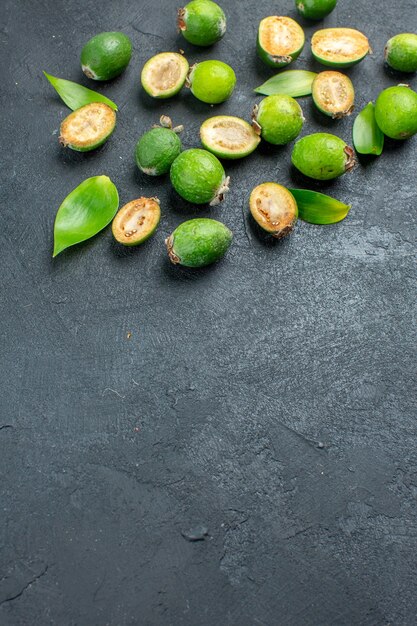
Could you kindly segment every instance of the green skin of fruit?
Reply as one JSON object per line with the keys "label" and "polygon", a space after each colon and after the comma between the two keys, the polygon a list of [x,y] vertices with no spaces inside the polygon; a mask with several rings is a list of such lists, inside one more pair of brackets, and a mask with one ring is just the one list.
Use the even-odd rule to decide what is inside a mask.
{"label": "green skin of fruit", "polygon": [[180,264],[189,267],[202,267],[214,263],[224,256],[230,245],[232,240],[232,233],[225,225],[218,221],[206,218],[197,218],[182,223],[171,235],[166,242],[170,258],[173,263]]}
{"label": "green skin of fruit", "polygon": [[182,148],[181,140],[173,130],[166,128],[153,128],[142,136],[139,140],[136,146],[135,157],[138,168],[145,173],[152,176],[158,176],[168,172],[172,164],[181,152]]}
{"label": "green skin of fruit", "polygon": [[385,49],[385,60],[390,67],[398,71],[409,73],[417,71],[417,34],[409,33],[402,33],[391,38],[387,43]]}
{"label": "green skin of fruit", "polygon": [[183,152],[176,158],[171,167],[170,174],[171,181],[174,188],[180,196],[191,203],[200,204],[210,203],[215,198],[225,179],[225,174],[223,166],[215,156],[206,150],[198,149],[191,149]]}
{"label": "green skin of fruit", "polygon": [[287,66],[298,58],[304,46],[304,41],[301,47],[297,50],[288,55],[288,60],[282,61],[278,61],[275,57],[271,56],[260,44],[259,37],[258,35],[257,44],[257,49],[258,55],[263,62],[272,67],[279,69]]}
{"label": "green skin of fruit", "polygon": [[[233,153],[229,151],[222,150],[221,146],[216,143],[212,143],[206,139],[204,132],[205,128],[210,126],[211,121],[214,119],[221,119],[221,115],[214,118],[210,118],[203,123],[200,130],[200,134],[201,142],[204,148],[212,153],[219,158],[234,160],[246,157],[252,153],[257,147],[260,141],[260,137],[255,132],[249,124],[243,120],[240,120],[243,127],[247,127],[248,131],[251,135],[252,140],[238,150]],[[226,120],[230,118],[230,116],[224,116],[223,119]]]}
{"label": "green skin of fruit", "polygon": [[288,143],[297,137],[301,131],[304,120],[301,107],[295,99],[289,96],[281,94],[269,96],[262,100],[259,106],[256,119],[261,128],[261,135],[264,140],[275,145],[283,145]]}
{"label": "green skin of fruit", "polygon": [[337,0],[295,0],[295,4],[298,11],[305,18],[314,20],[318,20],[322,19],[332,12],[335,7],[337,3]]}
{"label": "green skin of fruit", "polygon": [[326,133],[315,133],[302,138],[295,144],[291,158],[293,165],[306,176],[319,180],[328,180],[336,178],[345,173],[349,160],[349,156],[345,151],[348,147],[344,141],[334,135]]}
{"label": "green skin of fruit", "polygon": [[406,86],[398,86],[388,88],[381,92],[378,97],[375,104],[375,118],[378,126],[385,135],[393,139],[406,139],[417,133],[417,93]]}
{"label": "green skin of fruit", "polygon": [[225,101],[230,97],[234,89],[236,82],[236,75],[232,68],[228,65],[220,61],[211,60],[213,61],[204,61],[195,65],[192,69],[190,74],[189,81],[191,90],[194,96],[205,103],[212,104],[217,104]]}
{"label": "green skin of fruit", "polygon": [[179,27],[185,39],[191,43],[200,46],[209,46],[220,40],[223,36],[226,30],[226,18],[224,13],[220,6],[210,0],[193,0],[182,9],[179,13]]}
{"label": "green skin of fruit", "polygon": [[130,40],[124,33],[118,32],[105,32],[97,35],[88,41],[83,48],[81,54],[81,65],[84,72],[88,77],[97,80],[110,80],[121,74],[126,68],[130,60],[132,52],[132,45]]}

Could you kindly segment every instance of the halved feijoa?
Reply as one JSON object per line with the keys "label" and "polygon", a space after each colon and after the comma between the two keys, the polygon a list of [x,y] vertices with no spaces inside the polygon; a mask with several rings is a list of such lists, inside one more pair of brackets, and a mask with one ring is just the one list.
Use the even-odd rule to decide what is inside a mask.
{"label": "halved feijoa", "polygon": [[205,218],[197,218],[181,223],[165,241],[170,261],[174,264],[179,264],[189,267],[202,267],[218,261],[227,251],[232,241],[232,232],[222,223],[216,220]]}
{"label": "halved feijoa", "polygon": [[93,150],[101,145],[107,140],[114,130],[116,122],[116,115],[113,109],[103,103],[90,103],[74,111],[61,122],[59,142],[65,147],[82,152]]}
{"label": "halved feijoa", "polygon": [[398,71],[409,73],[417,71],[417,34],[411,33],[400,33],[389,39],[385,47],[384,55],[386,63],[392,68]]}
{"label": "halved feijoa", "polygon": [[159,223],[161,214],[159,200],[154,197],[151,198],[141,197],[130,202],[123,206],[116,215],[112,223],[112,230],[114,238],[121,244],[129,246],[137,245],[148,239],[155,231]]}
{"label": "halved feijoa", "polygon": [[216,116],[208,119],[203,123],[200,129],[200,133],[201,141],[205,149],[211,152],[219,158],[230,159],[238,159],[246,156],[252,153],[256,148],[260,141],[260,137],[248,122],[240,118],[232,116]]}
{"label": "halved feijoa", "polygon": [[351,114],[354,108],[354,89],[351,80],[345,75],[336,71],[325,71],[318,74],[314,80],[312,86],[312,95],[314,103],[321,112],[335,119],[338,119]]}
{"label": "halved feijoa", "polygon": [[316,31],[313,36],[311,42],[311,48],[313,56],[316,60],[324,65],[335,67],[348,67],[359,62],[371,51],[368,39],[364,34],[357,30],[349,28],[329,28]]}
{"label": "halved feijoa", "polygon": [[380,93],[375,103],[375,116],[376,122],[381,131],[387,136],[393,139],[405,140],[417,133],[417,93],[411,89],[408,85],[399,85],[387,88]]}
{"label": "halved feijoa", "polygon": [[128,36],[121,32],[104,32],[95,36],[88,41],[83,48],[81,54],[81,64],[84,74],[89,78],[96,80],[109,80],[121,74],[126,68],[131,58],[132,50],[132,45]]}
{"label": "halved feijoa", "polygon": [[298,211],[297,204],[292,194],[283,186],[272,182],[269,182],[258,185],[251,193],[249,203],[252,216],[261,228],[270,234],[275,238],[279,239],[291,233],[294,228],[298,215]]}
{"label": "halved feijoa", "polygon": [[295,0],[296,7],[299,13],[304,17],[308,19],[315,20],[321,20],[333,11],[337,3],[337,0]]}
{"label": "halved feijoa", "polygon": [[172,52],[166,52],[155,55],[146,62],[142,70],[141,77],[142,86],[149,95],[155,98],[168,98],[177,94],[181,89],[185,82],[189,68],[188,62],[181,54]]}
{"label": "halved feijoa", "polygon": [[326,133],[316,133],[305,136],[297,141],[294,147],[291,158],[293,164],[300,172],[309,177],[319,180],[328,180],[336,178],[349,171],[353,168],[356,162],[353,149],[349,146],[340,138],[332,134]]}
{"label": "halved feijoa", "polygon": [[194,45],[205,46],[210,46],[222,38],[226,31],[226,17],[220,6],[211,0],[193,0],[178,11],[177,24],[180,31],[186,40]]}
{"label": "halved feijoa", "polygon": [[260,23],[258,33],[257,47],[260,58],[268,65],[278,68],[286,66],[297,58],[303,49],[305,41],[304,31],[298,23],[291,18],[284,16],[270,16],[263,19]]}

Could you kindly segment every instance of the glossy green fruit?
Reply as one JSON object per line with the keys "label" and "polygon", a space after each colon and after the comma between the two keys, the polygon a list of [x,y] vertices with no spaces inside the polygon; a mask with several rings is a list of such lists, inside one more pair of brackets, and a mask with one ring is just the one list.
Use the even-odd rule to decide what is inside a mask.
{"label": "glossy green fruit", "polygon": [[126,68],[131,58],[132,50],[132,45],[130,39],[123,32],[104,32],[97,35],[88,41],[83,48],[81,54],[81,64],[84,74],[88,77],[94,80],[110,80],[121,74]]}
{"label": "glossy green fruit", "polygon": [[289,96],[281,94],[277,94],[269,96],[262,100],[260,104],[255,106],[252,113],[253,125],[256,131],[261,134],[262,138],[269,143],[276,145],[283,145],[288,143],[297,137],[301,131],[303,125],[304,119],[301,107],[295,99]]}
{"label": "glossy green fruit", "polygon": [[335,7],[337,3],[337,0],[295,0],[295,4],[298,11],[302,16],[308,19],[314,20],[318,20],[322,19],[332,12]]}
{"label": "glossy green fruit", "polygon": [[188,61],[180,54],[172,52],[167,52],[155,55],[146,62],[141,73],[141,83],[144,89],[151,97],[164,99],[176,95],[184,85],[189,69]]}
{"label": "glossy green fruit", "polygon": [[120,243],[127,246],[139,245],[148,239],[155,231],[159,223],[161,214],[159,201],[156,197],[150,198],[142,197],[132,201],[122,207],[116,215],[112,224],[112,232],[115,239]]}
{"label": "glossy green fruit", "polygon": [[185,222],[178,226],[171,235],[165,241],[169,257],[173,264],[180,264],[189,267],[202,267],[213,263],[219,260],[227,251],[232,241],[233,234],[225,225],[218,221],[206,218],[197,218]]}
{"label": "glossy green fruit", "polygon": [[64,146],[76,151],[83,152],[92,150],[100,146],[105,143],[112,133],[116,124],[116,114],[107,104],[101,103],[92,103],[84,106],[74,111],[63,120],[60,127],[60,131],[59,142]]}
{"label": "glossy green fruit", "polygon": [[259,57],[268,65],[272,67],[279,68],[286,66],[297,58],[303,49],[305,41],[305,37],[304,32],[300,25],[291,18],[284,16],[270,16],[263,19],[260,23],[258,31],[257,48]]}
{"label": "glossy green fruit", "polygon": [[377,98],[375,105],[375,118],[379,128],[387,136],[394,139],[406,139],[417,133],[417,93],[405,85],[399,85],[394,87],[390,87],[382,91]]}
{"label": "glossy green fruit", "polygon": [[168,172],[172,164],[182,150],[182,145],[177,133],[182,130],[182,126],[172,130],[171,120],[163,116],[161,119],[162,127],[154,127],[140,138],[136,146],[135,155],[136,161],[138,168],[146,174],[152,176],[158,176]]}
{"label": "glossy green fruit", "polygon": [[324,65],[332,67],[349,67],[361,61],[370,51],[370,46],[367,38],[364,34],[357,30],[349,28],[329,28],[316,31],[313,36],[311,42],[311,48],[313,56],[316,60]]}
{"label": "glossy green fruit", "polygon": [[188,77],[187,84],[195,97],[204,102],[210,104],[215,104],[223,102],[229,98],[233,92],[236,82],[236,75],[232,68],[228,65],[220,61],[214,60],[208,60],[196,64],[192,66]]}
{"label": "glossy green fruit", "polygon": [[402,33],[394,36],[388,41],[385,47],[385,60],[390,67],[398,71],[409,73],[417,71],[417,34],[409,33]]}
{"label": "glossy green fruit", "polygon": [[179,30],[187,41],[198,46],[210,46],[222,38],[226,31],[226,17],[220,6],[210,0],[193,0],[183,8],[179,9],[177,22]]}
{"label": "glossy green fruit", "polygon": [[306,136],[297,141],[294,147],[291,159],[294,166],[306,176],[319,180],[328,180],[336,178],[353,168],[355,164],[354,151],[341,139],[333,134],[323,133],[314,133]]}
{"label": "glossy green fruit", "polygon": [[251,193],[249,203],[251,214],[260,227],[275,238],[280,239],[293,231],[298,215],[298,211],[297,204],[292,194],[283,186],[272,182],[268,182],[257,186]]}
{"label": "glossy green fruit", "polygon": [[176,158],[171,167],[170,174],[171,181],[174,188],[180,196],[191,203],[200,204],[208,203],[213,206],[221,202],[224,198],[225,194],[228,190],[229,177],[226,177],[223,167],[219,160],[211,153],[205,150],[199,149],[191,149],[183,152]]}
{"label": "glossy green fruit", "polygon": [[354,98],[355,94],[352,82],[346,75],[336,71],[324,71],[317,75],[312,84],[312,95],[314,103],[321,112],[335,119],[339,119],[352,113],[354,108]]}
{"label": "glossy green fruit", "polygon": [[200,129],[200,135],[201,141],[205,149],[208,150],[220,158],[229,159],[238,159],[247,156],[253,152],[261,141],[259,136],[248,122],[240,118],[232,116],[216,116],[208,119],[203,123]]}

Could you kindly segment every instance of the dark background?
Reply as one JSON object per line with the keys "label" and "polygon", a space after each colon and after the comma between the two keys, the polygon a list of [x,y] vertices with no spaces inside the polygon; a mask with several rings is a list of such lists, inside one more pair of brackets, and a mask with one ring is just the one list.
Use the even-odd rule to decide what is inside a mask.
{"label": "dark background", "polygon": [[[259,19],[276,12],[296,17],[306,28],[307,44],[294,68],[326,69],[311,62],[309,41],[316,28],[335,25],[356,27],[367,33],[375,53],[347,72],[356,86],[358,111],[383,88],[405,80],[383,68],[383,46],[390,36],[414,28],[416,0],[340,2],[324,23],[308,24],[297,17],[292,2],[222,0],[229,21],[226,37],[211,49],[196,49],[175,34],[176,1],[2,0],[0,21],[2,134],[1,201],[1,373],[0,468],[1,474],[0,625],[316,626],[359,625],[411,626],[416,624],[417,479],[413,323],[415,280],[412,234],[416,212],[416,138],[403,143],[388,142],[380,159],[367,159],[354,172],[328,184],[315,183],[290,170],[291,145],[276,149],[262,145],[254,156],[225,166],[233,181],[225,204],[213,209],[188,206],[172,192],[167,178],[148,178],[137,171],[132,155],[137,138],[165,113],[185,127],[184,146],[199,146],[199,124],[218,112],[248,117],[257,98],[251,90],[274,73],[256,59],[255,42]],[[141,195],[159,195],[164,216],[155,236],[138,249],[126,250],[113,242],[110,229],[51,260],[53,220],[61,200],[86,177],[107,173],[120,190],[121,205]],[[267,180],[322,190],[354,206],[345,222],[324,228],[299,222],[293,236],[274,244],[261,237],[248,218],[247,201],[251,188]],[[153,54],[182,47],[190,60],[220,58],[234,67],[239,81],[231,100],[212,109],[186,92],[167,102],[152,101],[140,90],[140,67]],[[59,122],[69,113],[42,75],[42,69],[105,92],[120,105],[117,131],[103,148],[84,156],[58,147]],[[225,259],[216,266],[194,271],[169,265],[162,240],[183,220],[199,215],[217,217],[234,231],[234,243]],[[96,84],[82,76],[78,59],[83,43],[102,30],[122,30],[132,38],[135,53],[125,74],[109,84]],[[300,100],[307,121],[302,133],[330,130],[350,143],[353,117],[337,122],[318,114],[308,97]],[[191,544],[180,533],[202,525],[209,527],[206,539]]]}

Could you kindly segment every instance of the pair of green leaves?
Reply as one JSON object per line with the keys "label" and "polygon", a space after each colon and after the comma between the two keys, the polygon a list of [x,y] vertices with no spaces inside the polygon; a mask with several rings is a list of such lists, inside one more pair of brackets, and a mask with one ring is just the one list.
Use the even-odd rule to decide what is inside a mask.
{"label": "pair of green leaves", "polygon": [[55,77],[45,72],[43,72],[45,76],[57,92],[67,106],[74,111],[88,104],[100,102],[107,104],[111,108],[116,111],[118,110],[117,105],[111,100],[99,93],[76,83],[68,80]]}
{"label": "pair of green leaves", "polygon": [[312,93],[312,83],[317,74],[313,72],[305,70],[287,70],[277,74],[258,87],[254,90],[256,93],[268,96],[270,95],[281,94],[287,95],[293,97],[299,97],[309,95]]}
{"label": "pair of green leaves", "polygon": [[383,152],[384,139],[384,135],[377,125],[374,110],[374,104],[371,102],[365,106],[355,119],[353,126],[353,141],[356,151],[361,154],[369,154],[379,156]]}
{"label": "pair of green leaves", "polygon": [[321,225],[337,223],[345,219],[350,210],[351,205],[347,205],[331,197],[321,193],[309,190],[297,189],[288,189],[294,197],[298,207],[298,217],[304,221],[314,224]]}

